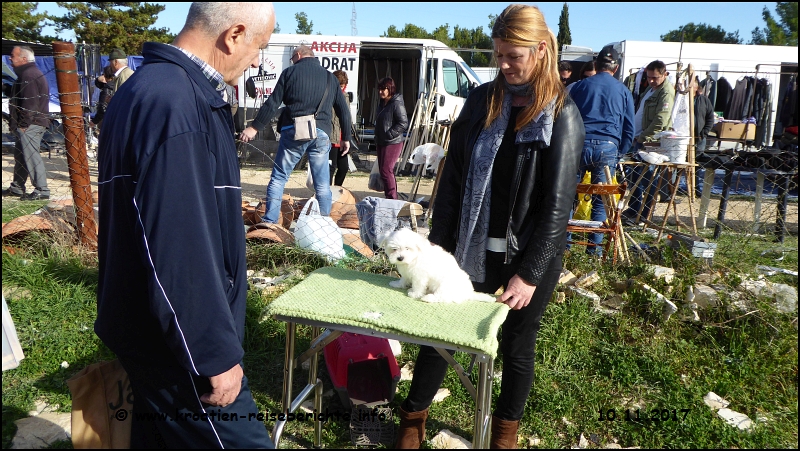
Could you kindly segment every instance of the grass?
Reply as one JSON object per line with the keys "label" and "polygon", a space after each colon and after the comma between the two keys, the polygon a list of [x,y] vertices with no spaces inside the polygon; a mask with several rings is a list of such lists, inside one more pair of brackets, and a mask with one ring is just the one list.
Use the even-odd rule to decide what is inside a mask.
{"label": "grass", "polygon": [[[797,314],[779,314],[770,301],[756,300],[750,315],[727,309],[729,298],[723,295],[723,305],[701,312],[701,323],[684,322],[676,315],[665,323],[652,296],[639,292],[628,293],[622,313],[609,316],[594,312],[592,302],[567,292],[566,301],[548,306],[537,343],[536,377],[520,428],[521,446],[533,435],[541,440],[539,447],[560,448],[576,445],[581,434],[590,440],[590,447],[601,447],[611,443],[646,448],[798,448]],[[114,357],[93,333],[98,275],[95,254],[75,252],[73,247],[48,235],[32,235],[16,247],[23,252],[3,252],[2,287],[26,357],[18,368],[3,373],[2,446],[7,449],[16,430],[14,421],[25,417],[39,399],[66,413],[72,408],[66,380],[87,365]],[[684,253],[660,246],[659,264],[679,270],[672,284],[654,280],[645,263],[614,267],[594,260],[576,248],[565,257],[565,266],[578,275],[597,269],[602,279],[590,288],[604,298],[613,295],[613,282],[633,278],[643,280],[677,303],[701,273],[711,273],[716,286],[732,290],[760,264],[797,270],[797,237],[791,236],[780,246],[766,236],[726,234],[720,239],[712,268]],[[285,324],[261,315],[266,305],[301,279],[297,278],[272,292],[248,291],[245,341],[245,367],[257,405],[261,411],[280,411],[285,333]],[[452,391],[448,399],[431,407],[427,438],[446,428],[471,440],[473,402],[454,372],[449,370],[443,386]],[[305,274],[329,263],[318,256],[293,247],[248,244],[248,267],[275,275],[294,268]],[[751,433],[741,432],[723,423],[702,401],[703,396],[711,390],[731,402],[730,408],[760,421]],[[281,441],[281,447],[311,447],[313,430],[310,424],[289,423]],[[352,447],[347,423],[329,422],[323,427],[323,445],[328,448]],[[371,260],[350,257],[336,265],[368,272],[390,274],[391,269],[382,258]],[[641,417],[686,409],[686,419],[642,422],[625,421],[626,408],[634,415],[638,407]],[[402,382],[390,406],[395,413],[408,392],[410,382]],[[415,360],[417,346],[404,344],[399,365]],[[297,349],[309,345],[311,329],[298,327]],[[767,279],[797,287],[797,277],[777,275]],[[325,408],[344,410],[337,396],[325,400]],[[321,359],[320,371],[327,390],[332,387]],[[599,413],[614,410],[616,421],[602,420]],[[634,237],[653,246],[653,237],[637,233]],[[459,352],[455,358],[466,367],[470,357]],[[71,442],[58,442],[53,447],[71,447]],[[296,377],[295,394],[305,372]],[[494,385],[495,402],[499,392],[499,384]],[[496,370],[503,366],[499,357]]]}

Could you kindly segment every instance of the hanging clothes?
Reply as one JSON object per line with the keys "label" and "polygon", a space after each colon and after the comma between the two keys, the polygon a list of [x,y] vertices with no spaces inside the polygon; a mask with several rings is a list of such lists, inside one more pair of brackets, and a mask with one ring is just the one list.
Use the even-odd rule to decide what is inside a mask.
{"label": "hanging clothes", "polygon": [[718,111],[723,113],[723,117],[727,109],[731,98],[732,92],[732,88],[730,84],[725,77],[721,77],[717,83],[717,97],[714,102],[714,111]]}
{"label": "hanging clothes", "polygon": [[780,116],[781,125],[785,128],[797,125],[797,77],[794,73],[790,78],[784,95],[780,102],[781,109]]}
{"label": "hanging clothes", "polygon": [[736,81],[736,85],[732,92],[730,102],[727,108],[724,112],[723,115],[725,119],[734,120],[745,120],[746,118],[743,114],[745,106],[745,99],[747,95],[748,85],[747,77],[745,77]]}
{"label": "hanging clothes", "polygon": [[709,98],[713,106],[716,102],[717,90],[717,83],[714,79],[708,76],[700,82],[700,86],[703,88],[702,94]]}
{"label": "hanging clothes", "polygon": [[769,127],[771,111],[772,101],[771,95],[772,91],[770,82],[767,78],[757,79],[755,84],[753,108],[752,114],[756,121],[756,134],[754,144],[759,147],[766,145],[766,132]]}

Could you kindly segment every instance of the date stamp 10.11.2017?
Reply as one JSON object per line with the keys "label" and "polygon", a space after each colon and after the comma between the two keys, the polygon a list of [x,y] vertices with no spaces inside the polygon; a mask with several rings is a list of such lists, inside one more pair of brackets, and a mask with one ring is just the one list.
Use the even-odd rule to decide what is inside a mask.
{"label": "date stamp 10.11.2017", "polygon": [[631,408],[627,408],[618,412],[616,409],[602,409],[598,409],[599,415],[598,421],[621,421],[643,423],[676,422],[684,422],[691,410],[687,408],[676,409],[658,408],[647,409]]}

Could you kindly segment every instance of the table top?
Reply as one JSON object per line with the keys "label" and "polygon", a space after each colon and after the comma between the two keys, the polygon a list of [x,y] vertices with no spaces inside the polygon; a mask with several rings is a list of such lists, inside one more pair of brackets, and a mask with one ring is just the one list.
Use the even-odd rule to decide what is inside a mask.
{"label": "table top", "polygon": [[397,278],[333,267],[325,267],[312,272],[301,282],[271,302],[265,309],[265,315],[273,315],[282,320],[337,329],[336,325],[342,325],[340,329],[356,333],[360,330],[381,332],[385,335],[407,338],[412,342],[474,352],[496,357],[498,345],[497,332],[507,316],[509,309],[504,303],[468,302],[456,304],[428,303],[408,297],[405,289],[390,288],[389,282]]}

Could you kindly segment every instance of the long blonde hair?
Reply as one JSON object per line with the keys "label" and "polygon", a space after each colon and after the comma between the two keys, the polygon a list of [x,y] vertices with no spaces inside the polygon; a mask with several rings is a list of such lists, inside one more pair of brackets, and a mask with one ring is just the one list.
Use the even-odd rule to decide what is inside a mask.
{"label": "long blonde hair", "polygon": [[[543,15],[537,7],[512,3],[496,18],[490,37],[500,39],[515,46],[530,47],[532,54],[542,40],[546,42],[545,56],[540,60],[536,60],[530,79],[526,81],[532,88],[532,103],[518,115],[515,130],[517,131],[536,117],[552,99],[556,98],[555,115],[559,112],[565,100],[565,91],[558,70],[558,53],[556,37],[547,26]],[[499,70],[492,84],[488,100],[488,113],[485,124],[487,128],[500,114],[505,93],[504,74]]]}

